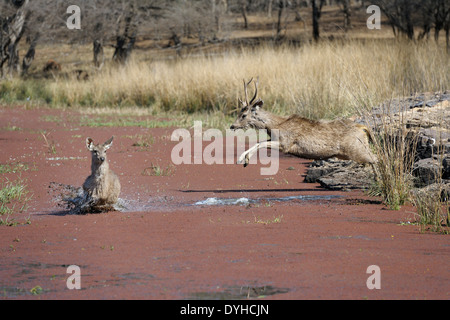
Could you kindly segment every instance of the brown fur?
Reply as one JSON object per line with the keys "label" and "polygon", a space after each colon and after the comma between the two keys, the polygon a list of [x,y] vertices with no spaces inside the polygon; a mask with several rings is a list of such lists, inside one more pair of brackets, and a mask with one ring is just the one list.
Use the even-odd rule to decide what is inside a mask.
{"label": "brown fur", "polygon": [[[262,109],[263,101],[259,99],[255,100],[256,94],[250,103],[249,101],[242,102],[242,108],[235,123],[229,128],[234,129],[245,129],[249,128],[260,129],[266,129],[270,135],[277,128],[277,138],[274,142],[268,143],[260,143],[260,145],[246,151],[240,158],[238,163],[242,163],[245,159],[245,165],[247,165],[250,157],[261,147],[275,147],[283,152],[307,159],[327,159],[333,157],[345,160],[353,160],[360,163],[367,163],[372,164],[377,161],[369,146],[369,141],[370,135],[368,130],[365,126],[357,124],[350,120],[320,121],[315,121],[306,119],[297,115],[292,115],[288,117],[280,117]],[[255,83],[256,92],[257,88]]]}
{"label": "brown fur", "polygon": [[89,75],[86,71],[79,69],[74,70],[73,72],[76,76],[77,80],[85,80],[85,81],[89,80]]}
{"label": "brown fur", "polygon": [[91,138],[86,138],[86,145],[89,151],[91,151],[92,156],[91,171],[91,175],[87,177],[82,187],[94,204],[94,208],[101,210],[105,209],[106,210],[111,209],[113,205],[117,202],[120,192],[121,186],[118,178],[114,172],[109,167],[106,152],[111,146],[112,144],[113,137],[103,144],[95,145]]}
{"label": "brown fur", "polygon": [[61,71],[62,68],[60,64],[55,61],[51,59],[50,60],[49,59],[43,69],[44,72],[59,71]]}

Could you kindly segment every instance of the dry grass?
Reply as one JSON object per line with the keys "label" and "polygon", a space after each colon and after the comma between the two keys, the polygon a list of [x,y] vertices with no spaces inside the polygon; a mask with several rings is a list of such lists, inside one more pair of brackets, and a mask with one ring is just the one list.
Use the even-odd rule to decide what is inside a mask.
{"label": "dry grass", "polygon": [[413,204],[417,209],[417,221],[421,232],[429,231],[450,234],[450,201],[448,198],[448,185],[441,183],[436,184],[417,191],[412,195],[411,200]]}
{"label": "dry grass", "polygon": [[[227,115],[238,106],[237,98],[242,96],[242,78],[259,77],[259,95],[265,102],[265,107],[279,114],[297,113],[310,118],[326,118],[347,117],[392,97],[418,92],[448,89],[449,77],[449,57],[444,50],[431,43],[425,44],[348,41],[344,43],[336,42],[325,42],[319,45],[307,45],[300,48],[282,47],[266,47],[255,49],[232,50],[217,56],[188,58],[171,61],[145,61],[138,56],[125,67],[120,68],[109,66],[86,81],[79,81],[72,77],[63,77],[38,83],[34,80],[20,80],[4,81],[0,83],[0,96],[3,101],[28,100],[42,102],[55,106],[107,107],[113,108],[134,106],[146,108],[155,115],[165,111],[198,114],[197,119],[207,115]],[[217,124],[228,122],[230,117],[220,116]]]}
{"label": "dry grass", "polygon": [[[407,129],[405,124],[401,118],[400,123],[394,123],[390,116],[390,110],[386,110],[381,116],[381,121],[373,121],[372,126],[376,132],[374,135],[373,147],[378,161],[375,166],[377,173],[377,179],[372,187],[371,194],[381,196],[384,202],[391,210],[399,210],[401,206],[410,199],[410,191],[414,186],[413,169],[416,152],[417,142],[418,136]],[[376,119],[369,119],[368,123]]]}

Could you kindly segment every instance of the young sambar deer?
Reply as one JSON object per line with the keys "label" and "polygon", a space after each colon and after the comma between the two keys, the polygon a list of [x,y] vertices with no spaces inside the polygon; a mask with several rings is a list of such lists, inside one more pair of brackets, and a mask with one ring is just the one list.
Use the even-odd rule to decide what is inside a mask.
{"label": "young sambar deer", "polygon": [[112,137],[103,144],[94,144],[93,139],[89,138],[86,139],[86,146],[91,153],[92,157],[91,168],[91,175],[87,177],[83,185],[83,189],[87,198],[87,203],[83,206],[88,207],[87,211],[104,211],[113,210],[116,203],[119,197],[121,186],[117,176],[109,167],[106,152],[112,145],[113,137]]}
{"label": "young sambar deer", "polygon": [[344,160],[352,160],[365,164],[371,164],[375,174],[374,164],[377,158],[371,151],[369,145],[370,134],[367,127],[357,124],[350,120],[320,121],[314,121],[295,115],[284,117],[278,116],[263,109],[263,101],[257,98],[257,82],[255,82],[255,92],[253,98],[248,102],[247,86],[252,82],[252,78],[248,83],[244,81],[245,101],[239,100],[242,106],[238,117],[229,129],[265,129],[269,135],[273,132],[277,141],[266,141],[258,143],[243,153],[239,158],[237,163],[247,166],[251,157],[261,148],[276,148],[285,153],[308,159],[326,159],[334,157]]}

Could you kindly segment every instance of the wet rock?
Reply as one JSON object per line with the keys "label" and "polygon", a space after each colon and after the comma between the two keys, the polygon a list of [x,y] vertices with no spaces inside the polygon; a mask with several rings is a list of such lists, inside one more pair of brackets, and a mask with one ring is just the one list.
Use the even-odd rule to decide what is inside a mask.
{"label": "wet rock", "polygon": [[439,182],[430,184],[430,185],[420,188],[416,188],[412,190],[412,194],[414,195],[416,199],[433,199],[437,201],[445,202],[450,200],[450,179],[444,179]]}
{"label": "wet rock", "polygon": [[358,164],[352,161],[346,161],[334,159],[330,159],[328,160],[317,160],[312,162],[311,166],[307,171],[305,182],[318,182],[323,187],[327,189],[334,190],[367,189],[369,188],[373,180],[373,172],[371,167]]}
{"label": "wet rock", "polygon": [[436,182],[439,177],[441,176],[441,172],[442,166],[439,161],[433,158],[425,158],[427,159],[422,159],[416,162],[413,169],[413,175],[416,177],[415,184],[418,187],[423,187]]}
{"label": "wet rock", "polygon": [[341,168],[344,164],[340,164],[335,160],[316,160],[311,163],[311,164],[307,171],[307,173],[304,181],[308,183],[313,183],[317,182],[318,179],[336,170]]}
{"label": "wet rock", "polygon": [[344,170],[340,171],[336,171],[317,179],[321,186],[327,189],[334,190],[341,190],[362,189],[366,189],[370,188],[371,182],[373,179],[373,175],[365,169],[358,168],[353,171]]}
{"label": "wet rock", "polygon": [[450,154],[446,154],[442,162],[442,178],[445,179],[450,179]]}

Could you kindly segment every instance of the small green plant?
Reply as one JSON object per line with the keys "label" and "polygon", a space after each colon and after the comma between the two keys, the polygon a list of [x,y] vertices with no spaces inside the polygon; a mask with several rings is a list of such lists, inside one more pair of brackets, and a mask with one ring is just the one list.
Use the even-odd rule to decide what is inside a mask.
{"label": "small green plant", "polygon": [[43,289],[41,286],[38,285],[36,286],[31,289],[30,288],[30,293],[33,295],[37,295],[42,294],[44,290]]}
{"label": "small green plant", "polygon": [[173,167],[174,166],[170,165],[165,168],[163,168],[159,166],[151,164],[151,166],[144,169],[142,173],[142,175],[149,176],[168,176],[172,174],[173,172]]}
{"label": "small green plant", "polygon": [[48,139],[49,134],[50,136],[50,132],[45,132],[44,130],[41,134],[44,140],[45,144],[45,146],[50,154],[56,154],[56,146],[54,141],[52,139],[51,143]]}
{"label": "small green plant", "polygon": [[152,136],[138,135],[134,138],[138,139],[131,145],[134,146],[142,148],[147,148],[155,142],[155,138]]}
{"label": "small green plant", "polygon": [[42,120],[46,122],[52,122],[61,123],[63,120],[61,116],[53,115],[45,115],[41,117],[41,121]]}
{"label": "small green plant", "polygon": [[9,125],[1,129],[8,131],[20,131],[23,129],[21,128],[13,125],[7,124]]}
{"label": "small green plant", "polygon": [[0,186],[0,225],[4,225],[11,226],[17,225],[16,220],[12,216],[12,214],[25,212],[28,208],[28,202],[31,198],[25,184],[22,180],[17,181],[13,183],[13,182],[8,181]]}
{"label": "small green plant", "polygon": [[81,126],[94,127],[130,127],[153,128],[172,127],[176,127],[179,123],[179,121],[173,120],[168,121],[160,119],[151,119],[141,120],[131,117],[121,117],[113,118],[104,116],[102,117],[86,117],[88,116],[80,118]]}
{"label": "small green plant", "polygon": [[283,215],[279,216],[276,217],[274,215],[273,218],[274,219],[270,219],[264,220],[255,216],[254,220],[256,222],[254,223],[267,225],[274,223],[281,223],[283,218]]}
{"label": "small green plant", "polygon": [[19,163],[1,164],[0,165],[0,174],[11,173],[18,173],[20,172],[29,170],[29,166],[26,164],[25,164],[18,162]]}

